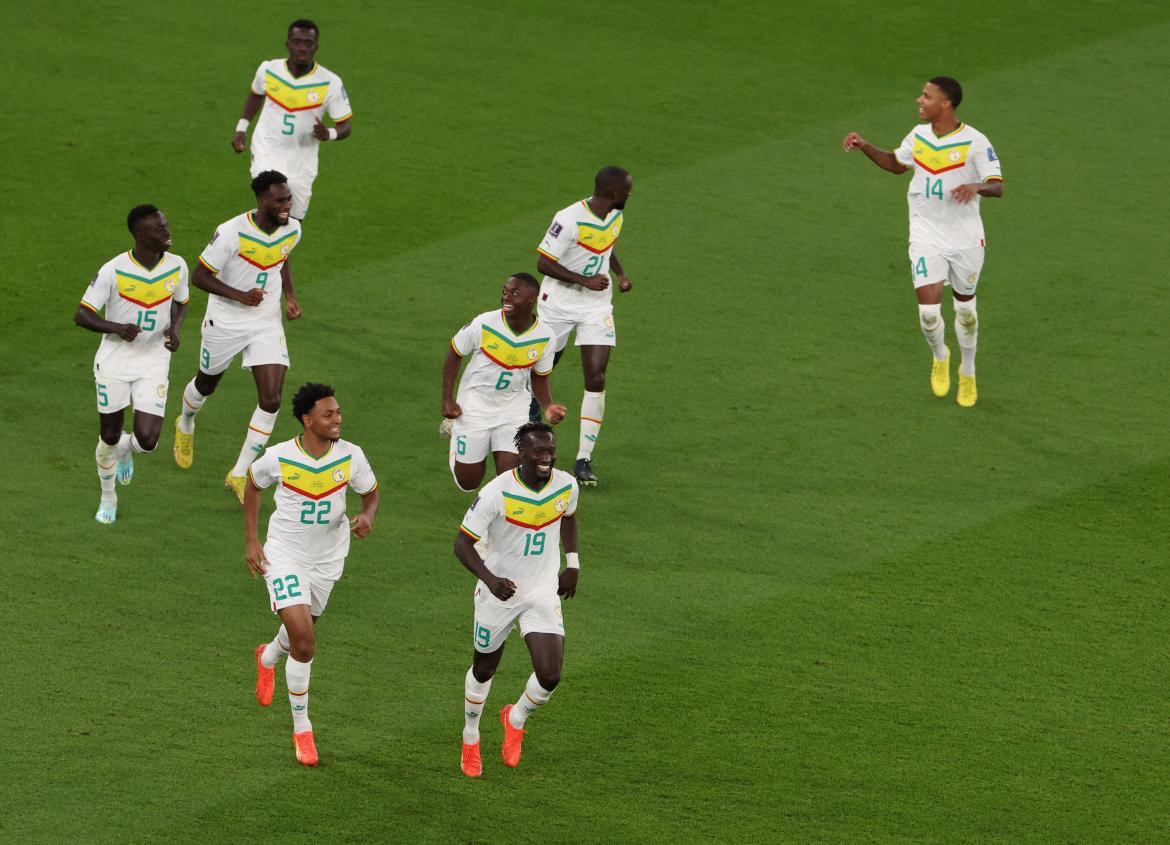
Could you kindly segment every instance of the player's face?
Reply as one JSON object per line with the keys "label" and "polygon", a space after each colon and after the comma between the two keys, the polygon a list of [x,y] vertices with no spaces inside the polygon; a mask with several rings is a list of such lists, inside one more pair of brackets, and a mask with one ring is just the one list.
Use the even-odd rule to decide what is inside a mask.
{"label": "player's face", "polygon": [[542,481],[550,478],[556,459],[556,449],[555,438],[551,433],[541,432],[536,432],[526,436],[519,449],[520,463],[529,469]]}
{"label": "player's face", "polygon": [[503,288],[501,303],[505,315],[525,316],[530,315],[536,302],[537,292],[535,288],[520,280],[510,277]]}
{"label": "player's face", "polygon": [[628,176],[623,186],[614,192],[614,199],[613,208],[620,210],[624,210],[627,201],[632,192],[632,177]]}
{"label": "player's face", "polygon": [[168,250],[172,244],[172,238],[166,218],[161,211],[139,221],[135,230],[135,240],[145,251],[160,254]]}
{"label": "player's face", "polygon": [[307,415],[303,418],[306,430],[326,440],[335,441],[339,439],[342,419],[340,407],[335,397],[326,397],[317,401]]}
{"label": "player's face", "polygon": [[925,121],[932,122],[941,116],[950,101],[942,91],[934,84],[929,82],[924,85],[921,95],[917,99],[919,118]]}
{"label": "player's face", "polygon": [[283,225],[288,224],[291,207],[292,195],[287,183],[279,183],[272,186],[257,198],[260,211],[268,221]]}
{"label": "player's face", "polygon": [[308,68],[312,66],[318,46],[318,40],[317,33],[310,29],[294,28],[289,32],[286,43],[291,63],[300,67]]}

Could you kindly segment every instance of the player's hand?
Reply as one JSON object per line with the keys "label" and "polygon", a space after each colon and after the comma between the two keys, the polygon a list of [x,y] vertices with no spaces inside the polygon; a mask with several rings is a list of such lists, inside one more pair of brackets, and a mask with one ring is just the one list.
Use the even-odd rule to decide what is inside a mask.
{"label": "player's hand", "polygon": [[121,324],[116,333],[119,337],[128,342],[132,342],[142,330],[137,325],[127,323]]}
{"label": "player's hand", "polygon": [[458,419],[462,414],[461,406],[453,400],[448,399],[444,399],[442,403],[442,416],[446,419]]}
{"label": "player's hand", "polygon": [[625,274],[618,277],[618,286],[620,293],[628,292],[632,287],[632,282]]}
{"label": "player's hand", "polygon": [[268,562],[261,544],[256,540],[249,540],[247,544],[245,556],[248,568],[253,579],[264,575]]}
{"label": "player's hand", "polygon": [[502,601],[507,601],[516,593],[516,587],[515,583],[508,579],[498,578],[493,576],[486,583],[493,595]]}
{"label": "player's hand", "polygon": [[600,274],[590,277],[583,277],[582,286],[590,290],[599,291],[603,291],[609,287],[610,281],[608,274]]}
{"label": "player's hand", "polygon": [[315,123],[312,131],[315,138],[320,141],[325,141],[329,139],[328,130],[322,122],[319,117],[315,117]]}
{"label": "player's hand", "polygon": [[951,190],[951,195],[954,201],[959,204],[964,204],[970,201],[977,196],[980,185],[971,183],[961,185]]}
{"label": "player's hand", "polygon": [[579,569],[575,568],[566,568],[560,572],[557,594],[566,598],[572,598],[575,594],[577,586],[579,574]]}
{"label": "player's hand", "polygon": [[351,532],[357,539],[363,539],[368,536],[372,528],[370,520],[364,514],[360,514],[350,519],[350,526]]}
{"label": "player's hand", "polygon": [[567,409],[565,405],[561,404],[551,404],[543,409],[548,422],[553,425],[560,423],[565,417],[567,413]]}
{"label": "player's hand", "polygon": [[246,144],[246,132],[235,132],[231,144],[234,151],[238,154],[244,151]]}
{"label": "player's hand", "polygon": [[173,326],[169,326],[164,332],[165,341],[164,346],[166,350],[173,352],[178,349],[180,342],[179,337]]}
{"label": "player's hand", "polygon": [[286,297],[285,306],[285,313],[286,319],[290,321],[295,320],[301,317],[303,313],[299,305],[295,299],[289,298]]}
{"label": "player's hand", "polygon": [[266,290],[256,287],[246,291],[238,292],[236,299],[243,304],[253,307],[260,305],[263,301],[266,294]]}
{"label": "player's hand", "polygon": [[843,138],[843,148],[846,152],[856,149],[861,149],[865,142],[863,138],[856,132],[850,132]]}

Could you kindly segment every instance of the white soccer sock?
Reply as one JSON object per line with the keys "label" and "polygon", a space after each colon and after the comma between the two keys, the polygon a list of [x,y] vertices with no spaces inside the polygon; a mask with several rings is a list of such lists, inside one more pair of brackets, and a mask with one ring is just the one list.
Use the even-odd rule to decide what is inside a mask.
{"label": "white soccer sock", "polygon": [[128,432],[122,432],[119,440],[115,447],[116,457],[119,460],[123,459],[131,450],[133,437]]}
{"label": "white soccer sock", "polygon": [[553,692],[542,688],[534,672],[528,679],[524,692],[511,710],[509,716],[509,722],[513,728],[522,728],[527,718],[533,714],[547,703]]}
{"label": "white soccer sock", "polygon": [[261,663],[267,668],[273,668],[279,660],[288,655],[290,651],[290,647],[286,627],[282,624],[276,636],[265,648],[261,655]]}
{"label": "white soccer sock", "polygon": [[294,733],[300,733],[313,730],[308,715],[309,698],[308,693],[312,661],[300,662],[290,656],[286,662],[286,684],[288,691],[294,726]]}
{"label": "white soccer sock", "polygon": [[945,345],[945,325],[941,318],[941,304],[918,304],[920,326],[927,342],[930,346],[935,360],[944,360],[947,356],[947,351]]}
{"label": "white soccer sock", "polygon": [[590,459],[602,425],[605,403],[605,391],[595,392],[586,391],[583,395],[581,406],[581,412],[578,459]]}
{"label": "white soccer sock", "polygon": [[961,353],[961,360],[959,368],[960,375],[967,376],[975,376],[975,360],[978,335],[978,317],[976,307],[976,297],[966,301],[955,300],[955,322],[954,326]]}
{"label": "white soccer sock", "polygon": [[183,392],[179,422],[179,430],[185,434],[193,434],[195,426],[195,416],[206,401],[207,397],[199,393],[195,386],[195,379],[186,385]]}
{"label": "white soccer sock", "polygon": [[154,450],[144,448],[139,442],[135,434],[130,435],[129,447],[132,452],[139,454],[146,454]]}
{"label": "white soccer sock", "polygon": [[277,417],[277,413],[267,412],[257,406],[249,423],[247,435],[236,463],[231,472],[235,476],[243,476],[251,465],[263,451],[274,428]]}
{"label": "white soccer sock", "polygon": [[470,745],[478,742],[480,737],[479,726],[483,708],[491,686],[491,679],[481,683],[475,677],[473,672],[470,668],[465,677],[465,700],[464,704],[465,726],[463,732],[463,742]]}
{"label": "white soccer sock", "polygon": [[108,444],[99,437],[98,444],[95,451],[95,456],[101,490],[101,501],[106,502],[117,502],[117,497],[115,491],[115,482],[117,458],[117,445]]}

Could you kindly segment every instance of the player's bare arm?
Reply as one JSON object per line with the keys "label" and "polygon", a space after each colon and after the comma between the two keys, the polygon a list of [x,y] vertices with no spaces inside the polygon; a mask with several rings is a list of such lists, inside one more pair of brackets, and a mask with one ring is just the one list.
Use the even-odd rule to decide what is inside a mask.
{"label": "player's bare arm", "polygon": [[129,323],[119,323],[105,320],[92,311],[80,305],[75,314],[75,324],[94,332],[106,334],[116,334],[126,341],[131,342],[137,337],[141,330],[137,325]]}
{"label": "player's bare arm", "polygon": [[617,278],[619,291],[623,293],[629,291],[632,287],[632,282],[626,275],[619,260],[615,249],[611,252],[610,261],[610,266]]}
{"label": "player's bare arm", "polygon": [[[578,550],[578,528],[575,514],[568,516],[563,516],[561,522],[561,540],[566,554],[576,554]],[[566,598],[572,598],[575,594],[579,576],[579,567],[566,567],[559,573],[558,588],[558,594]]]}
{"label": "player's bare arm", "polygon": [[246,548],[245,553],[245,558],[249,571],[254,579],[264,574],[268,562],[264,553],[263,547],[258,538],[258,527],[261,499],[261,490],[254,484],[249,476],[245,485],[244,504],[244,521]]}
{"label": "player's bare arm", "polygon": [[487,585],[492,594],[503,601],[510,599],[516,591],[516,584],[509,579],[497,577],[487,569],[474,547],[474,541],[466,534],[460,531],[457,535],[454,547],[454,553],[466,569]]}
{"label": "player's bare arm", "polygon": [[303,313],[295,297],[294,285],[290,263],[291,259],[287,257],[281,269],[282,291],[285,301],[285,316],[290,321],[300,318]]}
{"label": "player's bare arm", "polygon": [[548,373],[543,375],[533,372],[531,382],[533,394],[550,424],[556,425],[564,419],[567,413],[567,407],[561,404],[554,404],[551,392],[551,385]]}
{"label": "player's bare arm", "polygon": [[538,261],[537,268],[539,273],[566,283],[580,285],[590,290],[601,291],[609,288],[610,280],[608,274],[600,274],[593,276],[586,276],[570,271],[558,262],[538,253]]}
{"label": "player's bare arm", "polygon": [[188,303],[179,303],[172,298],[170,310],[171,323],[164,332],[164,346],[168,351],[173,352],[179,348],[180,342],[180,332],[182,324],[185,320],[188,309]]}
{"label": "player's bare arm", "polygon": [[843,147],[845,151],[860,150],[872,161],[878,166],[887,171],[896,174],[901,174],[910,169],[898,162],[893,151],[886,150],[878,148],[855,132],[851,132],[843,139]]}
{"label": "player's bare arm", "polygon": [[380,503],[380,490],[376,487],[371,492],[362,495],[362,512],[350,519],[350,527],[352,535],[359,539],[364,539],[371,531]]}
{"label": "player's bare arm", "polygon": [[1003,181],[997,179],[981,183],[967,183],[952,189],[951,195],[955,202],[962,204],[969,202],[977,195],[981,196],[998,198],[1003,196]]}
{"label": "player's bare arm", "polygon": [[254,307],[261,303],[266,293],[264,289],[256,287],[246,291],[240,291],[226,284],[212,274],[203,264],[199,262],[192,273],[191,280],[194,286],[206,292],[239,302],[246,305]]}
{"label": "player's bare arm", "polygon": [[[249,123],[263,105],[265,97],[250,91],[244,105],[241,118],[241,123]],[[231,143],[234,150],[237,154],[243,152],[246,147],[246,131],[241,130],[237,127]]]}
{"label": "player's bare arm", "polygon": [[332,140],[338,141],[344,140],[350,136],[352,131],[351,124],[351,118],[348,118],[343,121],[335,123],[332,128],[336,131],[335,137],[330,134],[330,127],[328,127],[321,121],[319,117],[316,117],[314,126],[312,131],[314,136],[317,140],[322,142]]}
{"label": "player's bare arm", "polygon": [[446,419],[456,419],[462,415],[462,409],[453,397],[454,385],[460,369],[462,359],[449,345],[442,371],[442,416]]}

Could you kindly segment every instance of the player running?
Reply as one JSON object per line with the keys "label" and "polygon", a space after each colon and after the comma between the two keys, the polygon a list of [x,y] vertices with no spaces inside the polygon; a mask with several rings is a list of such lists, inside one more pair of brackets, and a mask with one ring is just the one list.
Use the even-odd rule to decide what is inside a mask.
{"label": "player running", "polygon": [[[465,716],[461,767],[464,774],[478,778],[482,772],[478,723],[507,638],[517,621],[529,651],[534,671],[518,701],[501,709],[504,738],[501,751],[505,765],[515,768],[521,757],[525,721],[547,702],[560,681],[564,649],[564,627],[559,596],[574,597],[579,577],[577,510],[579,487],[573,476],[554,468],[557,447],[551,426],[528,422],[515,433],[520,466],[489,481],[465,515],[454,545],[455,556],[478,580],[474,594],[473,663],[465,677]],[[476,550],[476,542],[487,540],[491,550],[484,561]],[[563,539],[567,568],[559,570],[559,549]]]}
{"label": "player running", "polygon": [[[182,257],[168,253],[173,241],[165,215],[152,205],[138,205],[130,211],[126,222],[135,242],[132,249],[106,262],[93,278],[74,316],[76,325],[104,334],[93,362],[101,433],[95,454],[102,497],[95,518],[101,524],[115,523],[118,502],[113,481],[129,485],[133,475],[133,453],[149,453],[156,447],[164,420],[171,353],[179,347],[179,332],[186,315],[189,297],[188,268]],[[133,433],[123,432],[125,407],[134,406]],[[97,314],[104,308],[104,319]]]}
{"label": "player running", "polygon": [[281,317],[281,292],[285,298],[284,316],[293,321],[303,313],[296,301],[289,257],[302,238],[301,225],[289,216],[291,194],[284,175],[266,170],[251,181],[258,207],[221,224],[200,256],[192,279],[195,286],[210,293],[202,329],[199,371],[184,391],[181,413],[176,420],[174,458],[181,469],[193,464],[195,418],[235,357],[241,354],[243,367],[252,371],[259,399],[237,460],[225,479],[225,485],[243,503],[246,470],[263,450],[276,422],[289,357]]}
{"label": "player running", "polygon": [[[375,476],[361,448],[340,438],[342,415],[331,386],[311,383],[302,386],[293,399],[293,414],[305,428],[299,437],[272,446],[250,468],[244,504],[247,566],[254,577],[264,576],[273,609],[282,622],[274,640],[255,649],[257,670],[256,695],[259,704],[266,707],[273,701],[275,664],[286,655],[285,674],[293,720],[293,739],[297,760],[305,765],[317,766],[318,758],[307,708],[311,666],[315,653],[315,625],[343,571],[351,534],[360,539],[369,535],[381,500]],[[262,489],[278,484],[274,497],[276,508],[269,521],[266,541],[262,546],[257,535]],[[362,497],[362,512],[346,521],[346,491],[351,486]]]}
{"label": "player running", "polygon": [[[497,475],[514,468],[518,462],[514,443],[515,431],[527,420],[530,394],[553,424],[561,422],[567,410],[563,405],[553,404],[548,376],[552,371],[555,339],[547,326],[534,313],[539,287],[535,278],[526,272],[510,276],[503,287],[500,309],[480,314],[453,336],[442,371],[442,415],[450,424],[451,444],[449,462],[456,484],[465,492],[477,489],[485,474],[488,451],[492,451]],[[462,377],[457,400],[452,398],[454,385],[462,360],[471,356]]]}
{"label": "player running", "polygon": [[[306,216],[318,167],[318,149],[322,142],[343,140],[350,137],[352,112],[341,77],[314,62],[319,43],[319,30],[311,20],[298,19],[289,26],[286,43],[289,58],[264,61],[258,67],[232,140],[233,150],[243,153],[249,122],[263,106],[251,140],[251,174],[254,178],[263,171],[276,170],[287,175],[293,198],[291,216],[299,220]],[[326,113],[335,125],[327,128],[320,119]]]}
{"label": "player running", "polygon": [[[559,211],[538,248],[538,272],[543,274],[539,308],[541,319],[556,333],[555,364],[567,346],[570,332],[576,331],[576,344],[581,350],[585,392],[582,399],[579,446],[573,473],[581,484],[594,487],[598,482],[590,460],[604,419],[606,367],[616,338],[610,282],[611,266],[621,293],[633,287],[616,254],[615,245],[623,225],[623,210],[632,190],[632,178],[626,170],[611,165],[596,173],[594,194]],[[538,417],[535,400],[529,414],[532,419]]]}
{"label": "player running", "polygon": [[920,325],[933,354],[931,389],[937,397],[945,397],[950,390],[949,351],[945,344],[945,326],[941,317],[941,302],[944,285],[952,285],[955,313],[955,329],[961,354],[957,403],[968,408],[977,402],[975,360],[978,332],[976,289],[984,261],[985,247],[984,231],[980,213],[980,198],[1003,196],[1001,165],[987,137],[958,119],[955,113],[962,100],[962,88],[955,79],[939,75],[925,84],[917,100],[919,117],[926,122],[910,132],[895,152],[879,149],[853,131],[843,141],[845,151],[859,149],[882,169],[898,174],[915,169],[908,190],[910,233],[909,259],[919,306]]}

